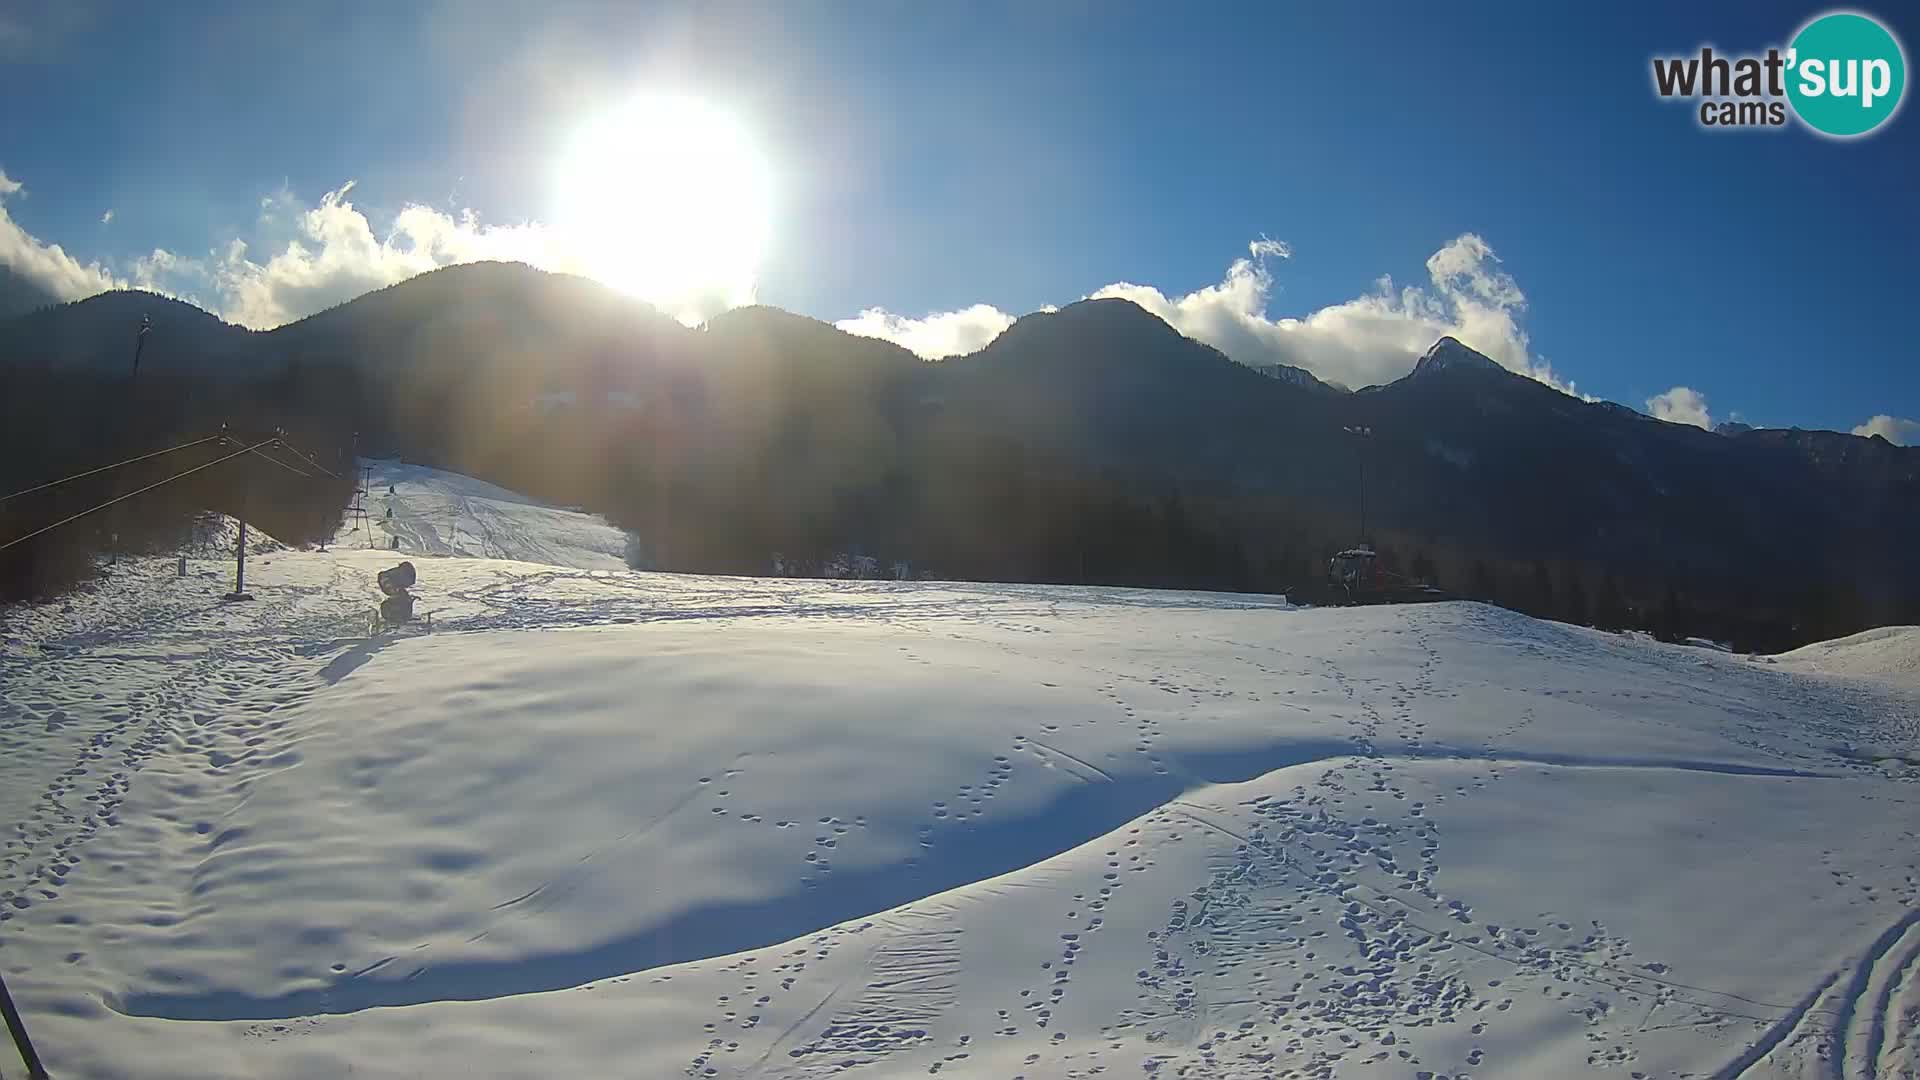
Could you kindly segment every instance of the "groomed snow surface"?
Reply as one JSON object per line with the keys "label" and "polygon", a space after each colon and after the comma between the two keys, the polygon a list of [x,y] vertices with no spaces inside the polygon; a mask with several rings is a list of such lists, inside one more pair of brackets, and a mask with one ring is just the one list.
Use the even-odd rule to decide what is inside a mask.
{"label": "groomed snow surface", "polygon": [[1920,689],[1920,626],[1900,626],[1873,629],[1832,641],[1813,644],[1781,655],[1778,660],[1795,670],[1885,680]]}
{"label": "groomed snow surface", "polygon": [[628,535],[597,516],[554,508],[520,494],[474,478],[392,460],[368,460],[361,463],[371,469],[363,501],[364,517],[349,512],[335,544],[386,549],[397,539],[401,555],[465,556],[516,560],[589,570],[625,570]]}
{"label": "groomed snow surface", "polygon": [[1920,1062],[1920,687],[1856,672],[1897,668],[1890,634],[1824,646],[1818,670],[1565,627],[1474,604],[1303,611],[1263,597],[1105,589],[683,577],[506,560],[612,549],[585,537],[593,522],[418,470],[395,474],[396,498],[458,500],[495,558],[435,557],[421,517],[395,516],[435,630],[366,638],[374,574],[397,556],[351,545],[250,558],[251,604],[220,604],[231,567],[214,559],[137,561],[64,605],[5,612],[0,649],[0,886],[0,964],[56,1077],[1064,1077],[1900,1077]]}

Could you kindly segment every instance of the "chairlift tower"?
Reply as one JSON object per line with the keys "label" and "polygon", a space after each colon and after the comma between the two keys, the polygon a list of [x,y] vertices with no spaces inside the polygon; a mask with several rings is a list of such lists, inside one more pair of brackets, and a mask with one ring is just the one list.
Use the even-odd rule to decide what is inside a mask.
{"label": "chairlift tower", "polygon": [[354,502],[349,508],[353,514],[352,531],[362,531],[366,539],[366,545],[370,550],[373,546],[370,523],[366,510],[366,501],[369,496],[371,465],[360,466],[361,480],[354,493]]}

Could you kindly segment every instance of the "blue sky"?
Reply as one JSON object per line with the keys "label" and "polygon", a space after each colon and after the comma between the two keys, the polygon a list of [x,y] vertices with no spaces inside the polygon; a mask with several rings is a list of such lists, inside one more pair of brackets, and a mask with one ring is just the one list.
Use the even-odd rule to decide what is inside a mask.
{"label": "blue sky", "polygon": [[[1712,418],[1847,430],[1878,414],[1920,418],[1920,360],[1907,310],[1920,286],[1920,122],[1910,107],[1874,136],[1842,144],[1801,130],[1705,132],[1687,105],[1653,97],[1650,56],[1779,46],[1822,5],[1428,5],[1203,5],[1199,13],[1144,3],[645,5],[348,4],[328,12],[267,12],[252,4],[117,5],[75,2],[0,12],[0,161],[14,262],[79,291],[98,283],[154,284],[258,326],[298,316],[437,261],[523,251],[570,269],[546,228],[569,213],[554,167],[585,121],[638,94],[670,93],[724,108],[766,161],[770,209],[763,251],[699,303],[753,298],[901,340],[928,354],[977,346],[1010,316],[1132,283],[1128,294],[1241,359],[1295,361],[1347,382],[1392,377],[1436,328],[1457,329],[1504,362],[1637,407],[1677,386],[1702,394]],[[406,207],[431,209],[437,253],[383,250]],[[1868,9],[1913,47],[1920,20],[1892,5]],[[612,221],[607,234],[642,247],[646,229]]]}

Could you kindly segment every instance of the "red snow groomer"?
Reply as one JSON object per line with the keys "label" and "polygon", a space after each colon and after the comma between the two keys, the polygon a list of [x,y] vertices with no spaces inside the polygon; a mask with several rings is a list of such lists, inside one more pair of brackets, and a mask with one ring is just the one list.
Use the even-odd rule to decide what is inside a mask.
{"label": "red snow groomer", "polygon": [[1424,581],[1417,581],[1387,570],[1372,545],[1364,543],[1337,553],[1330,559],[1327,580],[1319,589],[1301,594],[1311,602],[1344,605],[1433,602],[1449,598],[1445,592]]}
{"label": "red snow groomer", "polygon": [[1386,591],[1386,580],[1377,555],[1370,545],[1362,544],[1335,554],[1329,561],[1329,582],[1342,597],[1343,603],[1364,603],[1372,601]]}

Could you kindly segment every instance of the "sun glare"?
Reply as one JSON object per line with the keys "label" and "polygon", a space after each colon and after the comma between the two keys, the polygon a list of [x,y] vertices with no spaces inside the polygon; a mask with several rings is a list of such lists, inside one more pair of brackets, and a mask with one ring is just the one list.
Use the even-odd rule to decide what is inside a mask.
{"label": "sun glare", "polygon": [[748,300],[770,230],[770,180],[766,164],[747,129],[730,113],[694,98],[648,94],[594,119],[577,130],[557,167],[558,219],[581,253],[585,271],[612,286],[662,306],[691,322],[715,309]]}

